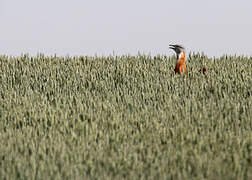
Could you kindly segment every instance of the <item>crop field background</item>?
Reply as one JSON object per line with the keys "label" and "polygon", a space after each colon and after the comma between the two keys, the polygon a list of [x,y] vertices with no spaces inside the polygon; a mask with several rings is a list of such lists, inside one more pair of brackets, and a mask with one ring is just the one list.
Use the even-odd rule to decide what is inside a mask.
{"label": "crop field background", "polygon": [[[252,179],[252,57],[224,56],[217,59],[209,58],[201,54],[191,54],[187,59],[188,76],[184,75],[174,75],[175,57],[139,55],[135,56],[81,57],[70,57],[46,56],[42,54],[32,57],[25,54],[19,57],[0,56],[0,179],[174,179]],[[207,70],[205,74],[199,72],[203,65]]]}

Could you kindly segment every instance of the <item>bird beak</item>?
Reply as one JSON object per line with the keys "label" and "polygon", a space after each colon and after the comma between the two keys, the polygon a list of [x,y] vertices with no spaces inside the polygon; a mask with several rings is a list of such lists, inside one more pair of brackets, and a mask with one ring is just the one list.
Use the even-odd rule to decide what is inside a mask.
{"label": "bird beak", "polygon": [[169,45],[169,48],[175,50],[175,49],[174,45]]}

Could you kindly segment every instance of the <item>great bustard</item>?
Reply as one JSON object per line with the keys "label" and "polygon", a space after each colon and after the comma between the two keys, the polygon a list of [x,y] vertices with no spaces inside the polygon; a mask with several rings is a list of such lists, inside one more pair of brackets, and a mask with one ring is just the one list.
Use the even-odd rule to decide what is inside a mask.
{"label": "great bustard", "polygon": [[168,45],[170,46],[169,48],[174,50],[176,53],[177,57],[177,61],[174,71],[176,72],[174,73],[182,74],[183,72],[186,73],[187,76],[188,73],[185,62],[186,62],[185,52],[185,48],[183,46],[179,45]]}

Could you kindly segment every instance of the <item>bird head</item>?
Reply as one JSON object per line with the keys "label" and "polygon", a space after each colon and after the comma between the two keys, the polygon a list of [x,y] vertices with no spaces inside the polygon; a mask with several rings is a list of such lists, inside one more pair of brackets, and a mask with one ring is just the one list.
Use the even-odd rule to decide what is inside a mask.
{"label": "bird head", "polygon": [[174,50],[176,52],[177,56],[177,59],[179,57],[181,53],[184,53],[185,55],[185,48],[183,46],[179,45],[169,45],[169,48]]}

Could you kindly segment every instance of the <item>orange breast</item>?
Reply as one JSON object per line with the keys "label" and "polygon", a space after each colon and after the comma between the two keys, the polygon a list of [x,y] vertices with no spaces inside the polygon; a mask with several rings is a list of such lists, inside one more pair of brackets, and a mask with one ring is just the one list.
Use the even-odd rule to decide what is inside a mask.
{"label": "orange breast", "polygon": [[176,71],[174,72],[180,74],[184,72],[187,74],[188,74],[188,73],[185,62],[185,55],[183,54],[181,54],[179,60],[178,60],[174,71]]}

